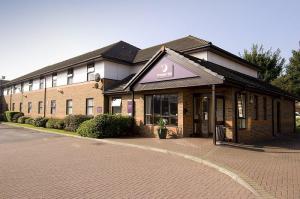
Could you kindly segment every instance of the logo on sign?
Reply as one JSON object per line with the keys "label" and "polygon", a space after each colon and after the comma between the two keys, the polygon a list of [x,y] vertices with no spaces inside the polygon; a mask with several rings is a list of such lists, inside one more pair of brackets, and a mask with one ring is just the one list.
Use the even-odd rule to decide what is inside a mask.
{"label": "logo on sign", "polygon": [[159,66],[159,71],[156,76],[158,77],[156,78],[166,78],[173,77],[173,71],[174,67],[172,63],[172,65],[162,64],[163,65]]}

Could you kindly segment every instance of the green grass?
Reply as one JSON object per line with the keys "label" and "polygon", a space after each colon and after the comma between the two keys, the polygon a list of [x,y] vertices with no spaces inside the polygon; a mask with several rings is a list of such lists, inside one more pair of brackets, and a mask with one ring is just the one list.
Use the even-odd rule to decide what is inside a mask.
{"label": "green grass", "polygon": [[68,135],[74,135],[78,136],[79,135],[75,132],[68,131],[59,129],[55,129],[39,127],[36,127],[32,125],[28,124],[24,124],[8,122],[1,122],[4,124],[12,126],[21,127],[29,129],[37,130],[38,131],[54,133]]}

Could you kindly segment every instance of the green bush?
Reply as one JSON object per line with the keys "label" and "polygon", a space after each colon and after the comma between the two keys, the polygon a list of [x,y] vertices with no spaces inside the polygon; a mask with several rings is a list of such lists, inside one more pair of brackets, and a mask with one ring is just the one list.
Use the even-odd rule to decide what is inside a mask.
{"label": "green bush", "polygon": [[48,119],[43,117],[38,117],[34,119],[33,124],[35,127],[45,127],[46,123],[47,123]]}
{"label": "green bush", "polygon": [[77,130],[76,132],[80,135],[84,137],[101,138],[103,137],[101,132],[97,129],[97,124],[95,119],[91,119],[83,122]]}
{"label": "green bush", "polygon": [[131,117],[119,115],[103,114],[105,115],[100,115],[96,117],[95,118],[97,129],[101,134],[104,137],[117,137],[128,136],[132,136],[134,133],[135,120]]}
{"label": "green bush", "polygon": [[24,113],[20,112],[19,112],[15,114],[14,114],[12,118],[12,122],[17,123],[18,122],[18,118],[22,117],[23,115],[24,117]]}
{"label": "green bush", "polygon": [[11,122],[12,122],[13,118],[14,115],[18,113],[19,113],[21,112],[11,111],[5,111],[4,114],[4,121]]}
{"label": "green bush", "polygon": [[3,114],[0,114],[0,121],[4,121],[4,117]]}
{"label": "green bush", "polygon": [[92,118],[91,116],[81,115],[68,115],[70,116],[66,116],[64,120],[65,128],[65,130],[71,131],[75,131],[74,132],[79,128],[80,124],[87,120],[91,119]]}
{"label": "green bush", "polygon": [[29,117],[30,118],[26,118],[25,120],[25,124],[28,124],[33,125],[34,121],[34,119],[33,119]]}
{"label": "green bush", "polygon": [[21,124],[24,124],[26,119],[27,119],[30,117],[22,116],[18,118],[17,122]]}
{"label": "green bush", "polygon": [[64,129],[64,120],[60,119],[55,119],[52,118],[48,119],[48,120],[46,124],[46,128],[62,129]]}

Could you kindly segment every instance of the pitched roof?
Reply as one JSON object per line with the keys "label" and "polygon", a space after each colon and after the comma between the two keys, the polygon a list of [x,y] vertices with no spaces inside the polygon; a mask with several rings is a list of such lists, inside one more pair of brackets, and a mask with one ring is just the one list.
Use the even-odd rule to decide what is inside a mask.
{"label": "pitched roof", "polygon": [[113,59],[117,59],[120,61],[122,61],[130,63],[132,62],[138,50],[140,50],[140,49],[134,46],[123,41],[118,42],[99,49],[83,54],[67,60],[51,65],[45,67],[25,75],[17,78],[9,82],[8,84],[13,84],[23,80],[36,77],[47,74],[47,73],[51,73],[58,70],[67,68],[85,61],[91,61],[94,59],[102,57],[104,58]]}
{"label": "pitched roof", "polygon": [[114,93],[127,92],[123,89],[127,83],[136,75],[134,74],[132,74],[128,76],[123,79],[107,90],[105,93]]}
{"label": "pitched roof", "polygon": [[208,45],[212,43],[211,42],[200,39],[190,35],[186,37],[185,37],[175,40],[165,43],[144,49],[140,50],[137,54],[133,62],[136,63],[147,61],[163,46],[172,49],[179,51],[184,51],[194,49],[199,47],[203,47]]}
{"label": "pitched roof", "polygon": [[[146,67],[148,67],[158,59],[163,55],[163,52],[168,52],[172,54],[182,58],[182,56],[189,61],[196,63],[195,67],[203,67],[207,70],[211,71],[211,73],[215,73],[221,77],[223,77],[226,83],[232,83],[241,86],[245,88],[258,90],[262,92],[266,92],[277,95],[283,96],[294,99],[299,100],[299,98],[272,85],[256,78],[247,75],[230,69],[208,61],[194,57],[178,51],[174,51],[170,49],[161,48],[161,50],[157,52],[155,57],[148,62],[143,69],[132,78],[126,85],[123,89],[127,89],[127,87],[135,85],[138,79],[142,77],[142,76],[146,71]],[[187,85],[191,84],[189,82],[193,81],[193,86],[197,85],[195,84],[196,78],[189,78],[187,79],[178,81],[170,80],[167,85],[171,88],[180,87],[177,83],[182,84]],[[163,89],[166,86],[164,82],[159,82],[150,84],[152,88],[160,88],[160,85]],[[148,89],[148,87],[143,84],[142,88]],[[188,83],[186,84],[186,80]]]}

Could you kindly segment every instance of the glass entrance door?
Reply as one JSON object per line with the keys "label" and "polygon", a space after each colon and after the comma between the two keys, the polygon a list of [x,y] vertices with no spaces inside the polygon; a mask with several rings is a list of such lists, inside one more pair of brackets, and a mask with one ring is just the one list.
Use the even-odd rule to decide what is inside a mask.
{"label": "glass entrance door", "polygon": [[198,136],[208,137],[209,133],[209,129],[210,113],[210,98],[206,96],[198,96],[194,97],[194,134]]}

